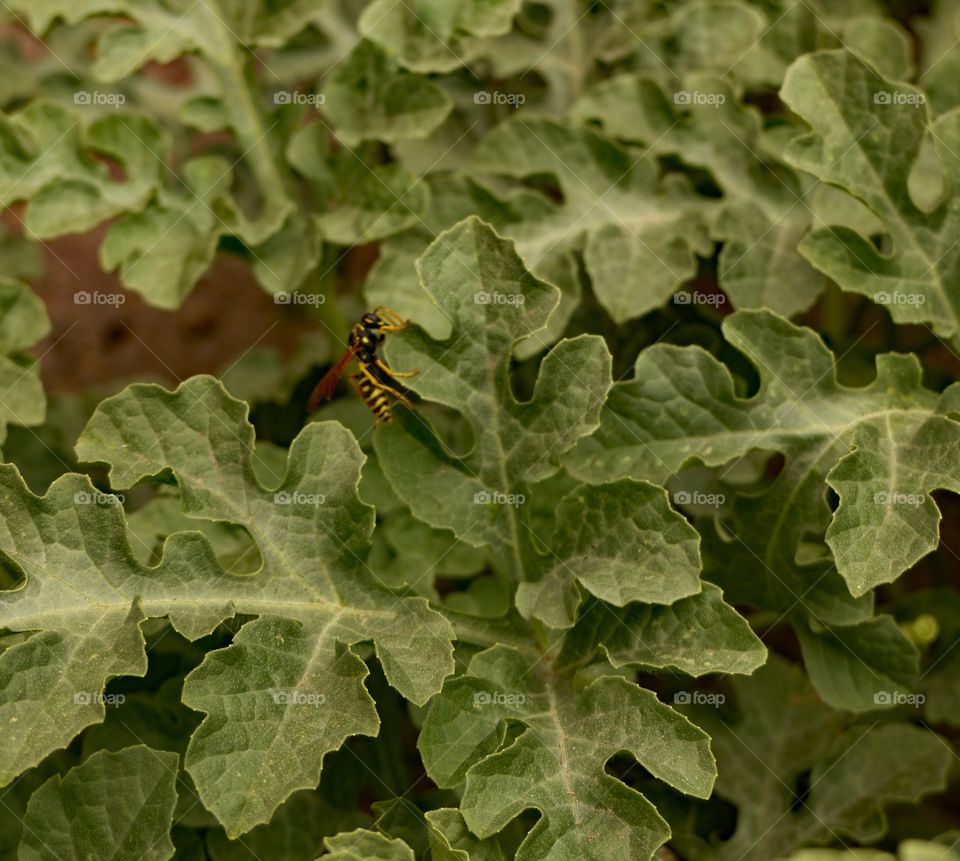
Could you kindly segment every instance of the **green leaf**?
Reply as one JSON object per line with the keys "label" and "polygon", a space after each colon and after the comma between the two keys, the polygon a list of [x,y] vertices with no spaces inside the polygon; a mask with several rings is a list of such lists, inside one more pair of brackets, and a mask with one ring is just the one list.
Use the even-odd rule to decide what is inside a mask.
{"label": "green leaf", "polygon": [[[909,690],[915,676],[916,651],[891,620],[869,619],[871,587],[899,576],[917,559],[915,545],[928,539],[937,517],[908,520],[889,531],[905,537],[890,546],[885,568],[875,565],[864,583],[860,559],[870,551],[845,524],[874,521],[888,507],[882,499],[848,491],[852,475],[867,476],[881,467],[875,461],[853,471],[851,448],[872,431],[901,436],[907,449],[928,433],[958,438],[959,426],[939,413],[947,408],[949,392],[940,397],[921,386],[918,364],[907,356],[878,356],[876,381],[856,390],[837,383],[833,359],[818,337],[775,316],[759,312],[739,312],[724,321],[725,335],[758,368],[761,382],[757,395],[741,399],[727,369],[702,349],[657,345],[639,356],[633,380],[615,385],[607,401],[598,431],[567,456],[567,467],[581,480],[608,481],[624,474],[662,482],[692,461],[719,467],[755,449],[784,452],[786,466],[762,493],[737,494],[730,516],[704,529],[705,576],[718,582],[731,600],[775,610],[792,621],[800,635],[811,676],[822,696],[840,708],[863,710],[876,707],[876,695]],[[820,532],[840,549],[832,563],[823,555],[802,557],[801,547]],[[826,483],[834,484],[834,467],[841,472],[844,507],[832,517],[824,497]],[[900,458],[893,446],[887,474],[896,475]],[[642,406],[651,402],[661,406],[654,412]]]}
{"label": "green leaf", "polygon": [[411,848],[401,840],[390,838],[375,832],[359,829],[324,839],[324,843],[328,851],[321,857],[330,861],[414,861],[414,854]]}
{"label": "green leaf", "polygon": [[[1,593],[0,625],[12,631],[37,631],[0,654],[0,711],[9,733],[0,758],[0,782],[5,784],[55,750],[66,745],[83,728],[103,719],[106,701],[102,694],[106,680],[117,675],[143,675],[146,669],[143,638],[139,627],[145,616],[135,593],[119,596],[91,559],[73,548],[86,528],[102,535],[111,527],[118,534],[117,498],[97,492],[85,477],[69,475],[57,480],[43,499],[31,496],[13,466],[0,466],[0,503],[3,513],[2,549],[5,561],[12,561],[27,580],[18,589]],[[36,531],[35,518],[48,523],[45,535]],[[69,578],[57,576],[60,569],[72,572]],[[57,512],[70,513],[57,525]]]}
{"label": "green leaf", "polygon": [[[761,40],[772,22],[767,22],[763,13],[752,5],[734,0],[695,0],[687,3],[678,4],[670,10],[672,14],[656,29],[669,58],[669,68],[673,74],[682,74],[695,70],[711,70],[721,74],[729,73]],[[657,61],[659,54],[642,60],[646,65],[659,66],[664,60]]]}
{"label": "green leaf", "polygon": [[[169,138],[152,120],[134,116],[104,116],[85,125],[76,112],[52,103],[40,101],[30,104],[12,116],[0,116],[0,203],[5,207],[17,201],[27,200],[24,222],[32,237],[47,238],[69,232],[82,232],[115,215],[143,209],[159,184],[163,157],[169,148]],[[127,179],[123,183],[113,179],[107,165],[95,159],[94,155],[114,161],[122,168]]]}
{"label": "green leaf", "polygon": [[327,128],[319,122],[304,127],[294,134],[287,149],[288,159],[297,170],[311,181],[323,203],[321,211],[314,216],[323,238],[338,244],[347,245],[370,242],[421,224],[429,201],[429,188],[398,164],[377,165],[368,163],[369,149],[365,148],[356,151],[346,148],[331,153]]}
{"label": "green leaf", "polygon": [[[483,554],[447,530],[434,529],[414,517],[406,510],[398,510],[383,521],[381,536],[392,557],[379,559],[376,568],[380,576],[388,582],[399,585],[405,584],[436,601],[442,600],[433,587],[435,579],[439,577],[458,578],[470,577],[482,573],[486,562]],[[465,593],[455,592],[448,599],[463,599]]]}
{"label": "green leaf", "polygon": [[62,777],[55,776],[41,786],[31,797],[24,819],[24,832],[18,857],[24,861],[63,861],[67,859],[135,858],[159,861],[173,857],[174,847],[169,838],[176,799],[176,786],[179,757],[174,753],[152,750],[142,744],[114,753],[99,751]]}
{"label": "green leaf", "polygon": [[43,262],[39,246],[17,233],[0,225],[0,263],[6,276],[10,278],[30,282],[39,277],[43,269]]}
{"label": "green leaf", "polygon": [[[958,257],[953,238],[958,231],[952,202],[945,200],[928,212],[916,206],[910,194],[909,177],[926,135],[931,133],[948,183],[956,183],[960,162],[954,154],[960,140],[959,114],[949,112],[931,122],[922,92],[910,86],[889,80],[847,51],[826,51],[801,57],[789,70],[781,95],[788,105],[812,126],[813,132],[794,140],[786,153],[788,161],[825,182],[841,187],[863,203],[879,218],[890,241],[889,250],[881,251],[870,239],[844,226],[816,230],[803,241],[799,250],[811,263],[838,283],[844,289],[865,295],[887,308],[896,322],[927,322],[939,336],[948,337],[957,334],[960,297],[951,286],[956,279]],[[890,129],[896,129],[896,146],[890,146]]]}
{"label": "green leaf", "polygon": [[[188,747],[186,763],[201,796],[233,836],[269,819],[274,809],[295,789],[316,786],[323,756],[353,734],[376,734],[378,719],[362,681],[368,671],[349,645],[372,640],[389,681],[414,702],[425,703],[452,669],[450,626],[420,598],[398,598],[381,585],[364,563],[374,515],[355,495],[362,458],[352,436],[337,423],[311,424],[292,444],[286,473],[275,492],[263,489],[251,470],[253,430],[246,420],[246,404],[230,399],[216,380],[197,376],[172,393],[152,385],[139,385],[101,403],[77,445],[80,458],[110,462],[115,485],[129,487],[140,479],[173,471],[187,516],[238,524],[249,532],[264,561],[256,575],[238,576],[222,569],[206,540],[195,532],[179,532],[168,539],[160,565],[146,569],[132,558],[116,498],[96,493],[85,478],[68,474],[54,483],[45,498],[32,497],[12,468],[2,469],[5,531],[0,548],[25,573],[25,585],[4,595],[0,624],[12,630],[40,631],[0,656],[0,671],[7,675],[5,708],[20,727],[4,763],[4,775],[14,776],[103,716],[102,690],[107,677],[144,673],[145,659],[139,625],[145,616],[167,615],[180,633],[196,639],[236,612],[260,617],[244,626],[228,649],[212,652],[184,685],[184,702],[207,715]],[[248,720],[224,722],[224,715],[241,702],[257,703]],[[304,732],[315,739],[309,756],[291,759]],[[264,786],[259,779],[266,768],[285,776]],[[249,744],[259,737],[259,754],[251,759]]]}
{"label": "green leaf", "polygon": [[284,227],[255,249],[254,272],[260,284],[270,293],[292,293],[302,286],[307,276],[314,271],[321,258],[322,242],[320,227],[316,220],[297,214],[290,216]]}
{"label": "green leaf", "polygon": [[784,861],[896,861],[896,857],[885,852],[866,849],[858,849],[847,851],[824,849],[814,849],[812,850],[804,850],[791,856]]}
{"label": "green leaf", "polygon": [[326,837],[353,826],[359,827],[369,822],[369,818],[359,811],[338,809],[314,792],[302,791],[294,794],[281,806],[268,824],[260,825],[236,840],[229,840],[220,832],[215,832],[207,838],[207,848],[213,861],[261,861],[266,858],[276,861],[300,861],[305,858],[316,858]]}
{"label": "green leaf", "polygon": [[957,847],[955,839],[950,847],[940,843],[936,843],[917,840],[907,840],[899,845],[902,861],[958,861],[960,854],[956,851]]}
{"label": "green leaf", "polygon": [[[205,156],[189,161],[184,167],[184,177],[194,197],[165,196],[164,202],[155,202],[142,211],[124,215],[110,226],[99,251],[100,264],[106,272],[117,268],[125,286],[141,294],[149,304],[167,310],[177,309],[211,263],[221,235],[227,232],[227,222],[216,211],[226,205],[224,197],[230,184],[232,173],[229,163],[219,157]],[[234,213],[228,211],[224,213],[232,222]]]}
{"label": "green leaf", "polygon": [[5,440],[8,425],[35,426],[43,423],[46,412],[46,401],[37,366],[32,359],[21,353],[49,334],[50,326],[43,302],[24,284],[7,278],[0,278],[0,399],[0,444]]}
{"label": "green leaf", "polygon": [[879,616],[856,625],[826,629],[815,623],[797,629],[807,671],[820,696],[834,708],[856,711],[893,705],[902,697],[908,695],[916,683],[919,666],[917,650],[890,616]]}
{"label": "green leaf", "polygon": [[[824,42],[835,39],[844,26],[846,17],[856,13],[857,0],[850,4],[815,0],[807,3],[798,4],[778,0],[769,4],[751,4],[752,12],[761,12],[766,18],[761,36],[736,59],[729,73],[730,77],[743,82],[746,89],[759,90],[779,87],[790,63],[798,56],[822,46]],[[870,9],[870,0],[866,1],[860,11]],[[720,72],[726,77],[726,68]],[[855,7],[853,12],[848,6]]]}
{"label": "green leaf", "polygon": [[938,489],[960,492],[960,439],[957,422],[942,416],[906,411],[886,416],[884,421],[860,425],[852,441],[855,448],[832,469],[826,480],[841,498],[825,538],[853,594],[859,595],[880,584],[890,582],[939,545],[940,511],[930,493]]}
{"label": "green leaf", "polygon": [[[757,574],[748,587],[742,578],[732,600],[754,601],[765,592],[785,611],[799,599],[823,621],[855,621],[850,604],[829,581],[836,579],[820,564],[798,565],[795,552],[807,535],[826,532],[836,553],[835,566],[854,596],[864,596],[872,586],[895,579],[917,560],[919,549],[932,549],[931,531],[936,532],[936,507],[928,499],[916,517],[861,491],[860,484],[874,481],[890,489],[896,502],[904,492],[923,494],[938,486],[952,487],[952,480],[899,467],[905,451],[923,452],[935,440],[941,444],[931,455],[949,454],[960,439],[960,425],[943,416],[936,394],[921,385],[919,364],[911,357],[890,354],[877,357],[877,380],[859,389],[839,385],[832,356],[818,335],[765,312],[739,312],[725,319],[722,327],[729,342],[748,357],[760,375],[761,387],[752,398],[740,398],[728,369],[699,347],[654,346],[638,356],[633,379],[615,385],[604,407],[599,430],[566,457],[566,465],[579,479],[597,482],[628,476],[662,482],[693,461],[719,467],[755,449],[783,452],[787,464],[764,495],[737,498],[737,516],[724,527],[735,537],[726,539],[726,552],[742,556],[742,564]],[[866,573],[860,559],[870,552],[868,527],[880,523],[894,536],[883,564]],[[823,498],[827,481],[843,493],[841,509],[832,518]],[[658,411],[644,408],[650,402],[660,405]]]}
{"label": "green leaf", "polygon": [[557,507],[555,537],[550,548],[551,555],[538,566],[529,565],[537,573],[520,584],[516,596],[517,609],[526,617],[536,616],[553,625],[571,624],[566,609],[553,603],[576,606],[577,596],[572,587],[572,577],[596,597],[620,607],[635,601],[667,605],[700,591],[700,560],[697,532],[671,510],[664,489],[647,483],[623,481],[597,487],[580,487],[564,496]]}
{"label": "green leaf", "polygon": [[592,130],[568,128],[548,121],[518,119],[498,126],[477,148],[474,161],[476,170],[521,179],[546,173],[555,178],[563,194],[563,205],[555,205],[510,227],[506,234],[515,240],[524,263],[536,274],[556,269],[559,257],[581,250],[597,299],[617,323],[642,315],[662,305],[696,270],[696,252],[708,256],[711,250],[705,227],[695,210],[690,188],[676,177],[660,185],[655,161],[624,149]]}
{"label": "green leaf", "polygon": [[[261,34],[264,44],[277,44],[277,38],[305,26],[313,9],[303,0],[286,0],[267,9],[220,0],[185,6],[155,2],[133,3],[128,0],[94,0],[77,5],[54,0],[39,5],[15,0],[14,7],[40,32],[59,16],[71,23],[108,12],[113,18],[98,42],[91,73],[97,81],[115,82],[130,77],[147,62],[169,63],[186,54],[198,56],[208,100],[218,98],[222,113],[217,124],[232,135],[235,150],[226,160],[210,154],[186,162],[182,176],[171,167],[170,134],[145,117],[115,114],[95,120],[81,133],[76,114],[49,103],[33,102],[7,123],[5,168],[0,168],[0,196],[7,200],[28,199],[27,228],[40,237],[84,230],[119,214],[101,251],[101,265],[108,269],[119,267],[124,283],[157,307],[175,309],[207,268],[221,235],[233,235],[252,247],[262,244],[280,229],[295,208],[289,174],[269,133],[274,127],[262,113],[251,69],[251,53],[241,33],[252,41]],[[91,154],[108,157],[123,169],[123,181],[113,180],[109,166],[91,158]],[[244,179],[233,186],[233,167]]]}
{"label": "green leaf", "polygon": [[494,837],[482,840],[471,834],[459,810],[454,808],[441,808],[425,813],[429,834],[431,857],[432,861],[507,861],[508,856]]}
{"label": "green leaf", "polygon": [[866,849],[855,849],[846,851],[836,850],[804,850],[793,855],[785,861],[898,861],[934,861],[958,861],[960,856],[942,843],[937,843],[918,840],[907,840],[900,843],[898,857],[885,852]]}
{"label": "green leaf", "polygon": [[544,359],[532,401],[520,404],[512,396],[508,371],[512,345],[542,325],[556,301],[557,291],[530,275],[510,245],[477,219],[469,219],[438,238],[417,264],[426,289],[453,324],[447,342],[434,342],[417,328],[396,337],[389,356],[397,368],[422,368],[409,385],[423,397],[459,410],[473,431],[476,448],[464,457],[454,458],[424,422],[409,417],[377,434],[375,445],[386,476],[415,516],[436,527],[446,528],[474,546],[488,546],[496,565],[520,584],[516,599],[521,613],[556,627],[571,626],[581,599],[577,582],[598,597],[621,606],[634,599],[666,604],[699,591],[699,560],[695,531],[669,508],[664,490],[645,483],[623,482],[603,488],[582,487],[567,495],[556,509],[557,540],[546,554],[538,546],[523,509],[532,483],[556,472],[560,455],[591,430],[609,383],[609,356],[599,339],[583,337],[562,342]]}
{"label": "green leaf", "polygon": [[876,15],[864,15],[851,18],[845,24],[843,31],[843,43],[846,48],[859,54],[889,80],[911,80],[915,72],[911,55],[910,35],[895,22]]}
{"label": "green leaf", "polygon": [[422,139],[428,137],[444,120],[453,108],[453,103],[443,90],[426,78],[403,71],[379,47],[363,39],[346,59],[337,65],[325,89],[325,109],[334,123],[338,137],[351,147],[366,139],[378,139],[390,143],[406,139]]}
{"label": "green leaf", "polygon": [[[229,648],[211,654],[200,667],[188,676],[184,686],[183,702],[207,716],[192,738],[185,762],[205,806],[219,818],[229,836],[234,838],[260,823],[270,821],[277,806],[295,790],[317,784],[324,754],[340,748],[349,735],[376,735],[380,727],[374,706],[363,684],[368,668],[347,647],[331,641],[321,622],[311,630],[296,621],[265,616],[244,626]],[[251,699],[261,705],[248,719],[237,716],[237,708]],[[275,776],[268,783],[263,780],[265,770]],[[335,615],[323,622],[337,624]]]}
{"label": "green leaf", "polygon": [[[840,716],[821,703],[798,668],[772,656],[768,665],[749,678],[734,681],[741,715],[738,723],[724,725],[715,719],[708,722],[720,769],[716,793],[738,805],[737,830],[714,853],[718,861],[763,861],[784,856],[797,848],[845,838],[866,842],[880,839],[886,831],[885,804],[918,802],[922,796],[943,788],[949,763],[944,756],[943,741],[932,732],[903,724],[877,724],[856,726],[839,735],[843,725]],[[809,791],[800,796],[794,794],[801,775],[809,772]]]}
{"label": "green leaf", "polygon": [[796,246],[810,226],[810,210],[805,201],[807,190],[798,175],[771,152],[764,137],[763,116],[755,107],[742,103],[735,88],[724,80],[702,73],[689,76],[669,97],[655,81],[635,75],[620,75],[599,83],[578,102],[573,112],[577,118],[602,121],[606,132],[625,140],[646,145],[658,154],[678,157],[688,165],[708,169],[724,195],[720,202],[702,197],[701,206],[710,217],[710,235],[724,243],[719,260],[719,283],[736,308],[766,308],[788,316],[808,307],[823,287],[823,280],[797,252]]}
{"label": "green leaf", "polygon": [[820,791],[810,798],[810,811],[822,822],[834,822],[837,831],[864,842],[880,839],[888,829],[884,809],[887,804],[915,803],[923,796],[944,789],[950,764],[943,759],[943,741],[933,733],[905,724],[887,724],[867,729],[858,726],[841,737],[824,763],[815,768],[810,780],[821,783]]}
{"label": "green leaf", "polygon": [[[338,748],[349,733],[376,734],[377,720],[362,684],[367,669],[348,648],[350,643],[373,638],[388,679],[413,701],[423,703],[452,668],[448,626],[420,599],[397,599],[385,590],[362,561],[372,528],[372,511],[355,496],[362,457],[350,433],[335,423],[310,425],[292,445],[285,477],[274,492],[264,490],[251,472],[253,429],[245,422],[246,405],[230,399],[214,379],[198,377],[171,394],[152,386],[136,386],[100,405],[77,446],[81,457],[111,462],[113,481],[125,487],[170,468],[178,480],[186,515],[243,524],[259,548],[265,565],[244,590],[242,580],[229,589],[229,605],[244,613],[242,593],[280,616],[264,616],[244,626],[229,649],[213,653],[186,681],[183,701],[208,715],[191,742],[186,762],[201,795],[233,836],[267,819],[280,801],[296,788],[315,785],[324,751]],[[250,759],[245,731],[223,719],[234,703],[254,695],[266,711],[256,721],[263,744],[257,760]],[[294,740],[304,733],[327,738],[327,746],[293,767]],[[196,634],[209,627],[217,604],[189,619],[172,616],[173,622]],[[255,793],[262,767],[280,769],[287,778]],[[157,429],[176,426],[182,436],[178,443]],[[234,781],[220,781],[225,756]],[[426,650],[434,655],[429,667],[421,663]],[[137,423],[127,420],[131,409],[142,417]],[[221,460],[227,450],[235,454],[231,461]]]}
{"label": "green leaf", "polygon": [[[385,305],[394,308],[406,317],[414,320],[435,338],[444,339],[450,334],[450,322],[421,286],[416,269],[416,261],[438,235],[470,216],[482,218],[503,234],[509,233],[511,226],[537,213],[549,211],[554,205],[541,194],[525,193],[514,194],[508,199],[500,199],[490,189],[468,176],[440,174],[425,181],[429,189],[430,205],[417,229],[406,232],[382,244],[380,257],[372,269],[364,286],[364,293],[370,306]],[[561,306],[551,319],[550,329],[560,334],[579,295],[571,256],[561,254],[551,261],[551,268],[540,277],[558,283],[563,291]],[[521,341],[515,349],[519,359],[538,353],[545,343],[556,338],[545,334]]]}
{"label": "green leaf", "polygon": [[[268,402],[283,402],[291,399],[298,383],[315,367],[330,361],[331,346],[330,339],[318,337],[316,332],[311,331],[301,336],[294,346],[292,355],[282,354],[280,350],[270,347],[255,347],[237,359],[231,359],[218,375],[231,395],[250,404]],[[258,456],[254,464],[262,462],[263,458]]]}
{"label": "green leaf", "polygon": [[721,590],[709,583],[704,583],[702,592],[665,606],[634,604],[622,610],[607,607],[600,610],[588,605],[576,627],[567,636],[565,647],[572,657],[590,654],[594,646],[601,648],[614,667],[670,668],[694,676],[715,672],[750,674],[765,663],[767,652],[744,618],[724,602]]}
{"label": "green leaf", "polygon": [[36,790],[52,776],[58,776],[71,768],[77,761],[76,757],[64,751],[59,751],[49,757],[39,766],[24,773],[15,781],[5,786],[3,790],[3,805],[0,805],[0,858],[4,861],[18,861],[20,844],[23,833],[23,821],[30,798]]}
{"label": "green leaf", "polygon": [[421,72],[450,71],[468,63],[482,44],[481,38],[502,35],[510,29],[513,17],[520,8],[520,0],[464,0],[454,4],[436,0],[412,0],[401,4],[388,0],[374,0],[365,9],[358,22],[361,33],[369,40],[379,45],[407,68]]}
{"label": "green leaf", "polygon": [[927,700],[926,712],[929,722],[954,726],[960,725],[960,658],[952,655],[941,663],[935,664],[936,673],[924,678],[923,686]]}
{"label": "green leaf", "polygon": [[[571,674],[556,670],[548,657],[531,657],[507,646],[496,646],[474,656],[465,675],[447,682],[442,693],[431,704],[418,744],[430,777],[444,787],[466,782],[460,809],[469,830],[482,840],[495,834],[523,811],[533,807],[543,815],[516,852],[518,861],[564,853],[596,859],[625,848],[629,857],[648,858],[670,833],[653,806],[640,794],[604,772],[604,765],[615,753],[626,751],[655,776],[686,794],[707,798],[711,791],[716,771],[706,735],[650,693],[619,677],[603,676],[578,691]],[[523,729],[508,740],[505,735],[506,722],[519,723]]]}
{"label": "green leaf", "polygon": [[[474,493],[486,490],[512,493],[514,483],[544,479],[557,471],[560,454],[595,427],[595,419],[609,385],[609,354],[598,337],[585,337],[563,342],[544,359],[534,400],[520,405],[511,394],[508,370],[514,343],[541,328],[557,304],[559,291],[529,274],[511,244],[478,219],[470,218],[440,236],[417,263],[425,289],[447,319],[451,331],[445,343],[434,342],[416,327],[392,340],[390,356],[398,368],[422,368],[422,373],[410,381],[410,387],[426,398],[460,410],[473,429],[477,447],[468,460],[476,469],[459,480],[470,493],[457,500],[456,509],[447,511],[444,517],[475,520]],[[417,480],[408,464],[384,453],[388,445],[411,445],[412,440],[399,434],[384,434],[377,447],[382,467],[396,486],[396,476]],[[487,531],[496,534],[504,518],[496,516]],[[425,508],[422,500],[410,506],[416,515]],[[456,488],[448,487],[444,496],[453,497]],[[576,379],[568,369],[577,368]]]}

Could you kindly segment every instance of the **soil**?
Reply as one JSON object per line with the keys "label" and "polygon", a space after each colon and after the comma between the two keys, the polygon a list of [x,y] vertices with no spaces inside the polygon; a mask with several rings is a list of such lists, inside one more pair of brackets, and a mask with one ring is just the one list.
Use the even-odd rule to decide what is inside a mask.
{"label": "soil", "polygon": [[[276,304],[255,281],[248,263],[229,253],[219,253],[214,264],[176,313],[150,307],[135,293],[123,290],[116,275],[102,272],[96,255],[106,225],[88,233],[64,236],[44,243],[44,272],[31,286],[44,302],[53,327],[50,336],[32,351],[40,358],[43,383],[49,392],[71,392],[116,379],[145,378],[177,382],[196,373],[217,373],[255,346],[271,346],[288,355],[300,334],[316,327],[298,309]],[[114,304],[76,304],[75,294],[81,291],[117,297]],[[17,220],[7,219],[13,229]]]}

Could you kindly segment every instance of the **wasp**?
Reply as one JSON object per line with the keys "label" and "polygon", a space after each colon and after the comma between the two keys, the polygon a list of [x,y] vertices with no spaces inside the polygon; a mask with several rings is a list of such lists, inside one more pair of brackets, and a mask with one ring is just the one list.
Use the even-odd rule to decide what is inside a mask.
{"label": "wasp", "polygon": [[411,402],[398,387],[397,379],[415,376],[419,371],[402,372],[391,369],[378,354],[378,350],[384,341],[386,333],[401,331],[409,326],[409,321],[402,319],[394,310],[380,307],[373,312],[366,313],[352,329],[348,339],[348,349],[328,371],[315,387],[308,401],[308,411],[314,411],[322,401],[330,399],[348,363],[355,358],[360,371],[349,375],[350,382],[373,413],[377,421],[390,422],[392,415],[388,392],[407,407],[412,408]]}

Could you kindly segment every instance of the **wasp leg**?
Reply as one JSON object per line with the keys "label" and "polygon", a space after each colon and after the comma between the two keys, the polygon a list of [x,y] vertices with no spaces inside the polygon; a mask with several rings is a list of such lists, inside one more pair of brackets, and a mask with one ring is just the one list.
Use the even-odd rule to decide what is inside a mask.
{"label": "wasp leg", "polygon": [[366,366],[361,365],[360,369],[363,374],[377,387],[392,394],[409,409],[413,410],[414,408],[412,403],[404,394],[380,380],[376,378]]}
{"label": "wasp leg", "polygon": [[376,362],[377,366],[379,367],[388,374],[393,377],[400,378],[408,378],[416,376],[420,372],[419,369],[411,371],[403,372],[396,371],[392,369],[381,359],[377,357]]}
{"label": "wasp leg", "polygon": [[404,319],[394,310],[381,306],[376,309],[375,313],[385,321],[385,325],[381,325],[381,331],[390,332],[402,331],[410,325],[410,321]]}

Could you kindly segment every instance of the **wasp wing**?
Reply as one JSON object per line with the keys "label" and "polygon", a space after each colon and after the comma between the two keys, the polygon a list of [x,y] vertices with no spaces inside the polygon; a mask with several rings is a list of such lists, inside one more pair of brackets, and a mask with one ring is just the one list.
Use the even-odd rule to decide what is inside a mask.
{"label": "wasp wing", "polygon": [[350,347],[327,372],[316,385],[308,400],[307,409],[312,412],[319,406],[322,401],[331,399],[346,366],[356,353],[356,348]]}

